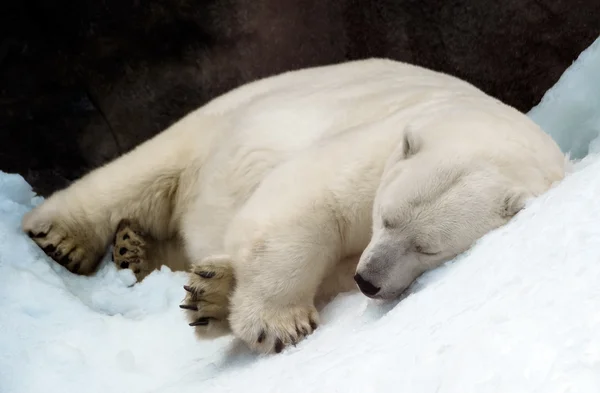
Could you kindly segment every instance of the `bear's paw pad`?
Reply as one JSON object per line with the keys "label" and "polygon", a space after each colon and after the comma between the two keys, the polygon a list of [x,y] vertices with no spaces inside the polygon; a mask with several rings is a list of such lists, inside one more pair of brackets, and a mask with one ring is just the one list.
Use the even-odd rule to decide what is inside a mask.
{"label": "bear's paw pad", "polygon": [[128,269],[132,270],[138,282],[142,280],[151,270],[147,258],[147,250],[151,240],[148,235],[144,233],[136,222],[128,219],[124,219],[119,222],[113,243],[113,261],[118,269]]}

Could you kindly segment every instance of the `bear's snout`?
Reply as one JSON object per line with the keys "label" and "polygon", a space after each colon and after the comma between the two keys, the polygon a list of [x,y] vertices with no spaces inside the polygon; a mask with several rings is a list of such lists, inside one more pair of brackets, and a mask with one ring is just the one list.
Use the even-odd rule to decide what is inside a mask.
{"label": "bear's snout", "polygon": [[362,293],[366,295],[367,296],[371,297],[375,295],[380,291],[380,287],[378,287],[374,285],[370,282],[364,279],[360,274],[357,273],[354,275],[354,279]]}

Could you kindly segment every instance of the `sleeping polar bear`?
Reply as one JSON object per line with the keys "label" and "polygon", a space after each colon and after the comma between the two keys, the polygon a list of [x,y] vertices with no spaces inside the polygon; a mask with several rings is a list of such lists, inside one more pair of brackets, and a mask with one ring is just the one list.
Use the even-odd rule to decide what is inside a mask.
{"label": "sleeping polar bear", "polygon": [[107,165],[96,169],[24,216],[22,227],[48,255],[74,273],[92,274],[112,240],[114,260],[120,268],[132,269],[140,280],[159,264],[190,271],[183,307],[199,338],[209,338],[232,333],[258,352],[277,352],[309,335],[319,324],[317,306],[339,293],[357,287],[370,298],[390,299],[399,296],[418,276],[465,251],[481,236],[507,222],[531,198],[540,195],[564,177],[565,158],[555,143],[526,116],[457,78],[395,61],[372,59],[285,73],[239,87],[191,113],[160,134]]}

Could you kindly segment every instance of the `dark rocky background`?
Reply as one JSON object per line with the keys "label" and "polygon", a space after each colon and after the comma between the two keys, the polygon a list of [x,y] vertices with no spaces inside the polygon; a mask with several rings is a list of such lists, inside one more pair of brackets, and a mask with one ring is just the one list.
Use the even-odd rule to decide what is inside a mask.
{"label": "dark rocky background", "polygon": [[600,0],[181,0],[7,0],[0,3],[0,170],[21,173],[41,194],[48,194],[98,165],[132,148],[196,107],[243,83],[287,70],[373,56],[388,57],[426,66],[462,77],[524,112],[532,108],[579,54],[597,38],[600,32]]}

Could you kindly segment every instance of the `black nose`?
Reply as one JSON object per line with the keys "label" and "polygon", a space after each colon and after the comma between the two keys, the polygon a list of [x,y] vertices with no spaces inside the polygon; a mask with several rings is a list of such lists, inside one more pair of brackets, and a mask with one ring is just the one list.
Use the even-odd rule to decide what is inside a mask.
{"label": "black nose", "polygon": [[380,288],[365,280],[359,273],[355,274],[354,279],[357,284],[359,288],[364,294],[368,296],[372,296],[379,292]]}

